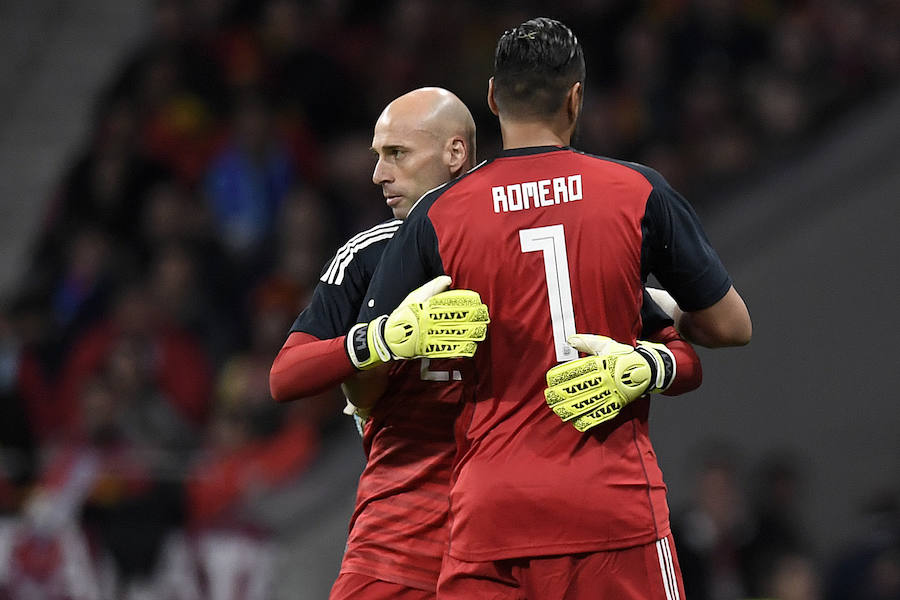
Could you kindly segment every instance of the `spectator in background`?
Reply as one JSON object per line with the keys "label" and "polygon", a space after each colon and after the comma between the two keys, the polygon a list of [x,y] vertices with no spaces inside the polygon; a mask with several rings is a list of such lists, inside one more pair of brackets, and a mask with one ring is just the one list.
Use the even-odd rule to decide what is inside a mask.
{"label": "spectator in background", "polygon": [[159,184],[149,191],[146,203],[138,217],[139,221],[140,267],[145,269],[151,264],[160,248],[172,245],[179,245],[190,249],[208,270],[209,282],[215,286],[219,284],[219,273],[227,270],[227,261],[221,243],[217,240],[210,213],[204,201],[187,187],[177,181],[168,181]]}
{"label": "spectator in background", "polygon": [[257,432],[257,437],[276,431],[280,425],[279,421],[284,412],[272,401],[268,387],[268,376],[271,364],[280,349],[285,328],[289,328],[293,317],[306,300],[306,291],[295,283],[281,278],[273,277],[262,282],[252,291],[248,308],[251,315],[250,344],[245,350],[235,353],[220,372],[219,385],[219,399],[249,412],[254,417],[246,424]]}
{"label": "spectator in background", "polygon": [[[57,431],[59,419],[51,392],[52,384],[51,373],[57,357],[52,333],[54,326],[49,305],[45,299],[24,290],[0,311],[0,345],[3,357],[3,388],[11,403],[7,407],[11,414],[7,415],[10,437],[20,442],[12,444],[17,447],[31,436],[37,447]],[[18,402],[24,410],[27,426],[21,430],[16,423],[14,404]]]}
{"label": "spectator in background", "polygon": [[165,399],[191,427],[198,427],[204,424],[208,414],[211,385],[211,366],[197,339],[163,319],[143,283],[124,285],[118,292],[111,315],[86,332],[74,343],[61,372],[57,395],[58,409],[64,423],[72,424],[77,421],[77,401],[81,388],[118,348],[129,345],[140,353],[141,368],[162,392]]}
{"label": "spectator in background", "polygon": [[258,32],[264,67],[262,85],[282,106],[300,111],[300,116],[313,135],[320,141],[341,132],[367,126],[367,115],[371,113],[364,100],[369,97],[340,61],[340,44],[333,44],[329,34],[339,34],[322,29],[314,3],[291,0],[268,0],[261,5]]}
{"label": "spectator in background", "polygon": [[22,347],[22,341],[16,331],[9,315],[4,311],[0,316],[0,517],[17,512],[21,506],[27,488],[33,480],[37,456],[37,437],[32,429],[38,422],[33,422],[29,404],[43,404],[45,400],[42,378],[37,378],[38,390],[29,389],[27,360]]}
{"label": "spectator in background", "polygon": [[323,421],[340,414],[341,400],[334,393],[324,394],[312,402],[286,406],[275,404],[268,392],[268,374],[271,363],[281,346],[284,330],[289,327],[304,298],[299,287],[281,279],[271,279],[260,285],[252,295],[252,344],[246,352],[235,354],[220,371],[215,408],[202,450],[191,472],[188,483],[188,505],[192,532],[196,540],[199,566],[209,584],[209,599],[214,600],[231,598],[234,588],[245,586],[246,599],[269,599],[274,561],[272,538],[276,534],[257,512],[267,496],[300,477],[316,457],[320,443],[320,426]]}
{"label": "spectator in background", "polygon": [[[348,78],[335,76],[338,70],[328,52],[317,50],[316,60],[305,66],[313,69],[294,73],[301,78],[294,82],[288,74],[279,72],[299,44],[316,45],[299,39],[301,32],[312,25],[316,26],[313,35],[322,35],[322,24],[308,14],[314,8],[295,2],[273,2],[244,6],[252,15],[234,14],[223,0],[212,0],[193,4],[191,8],[197,25],[196,35],[205,55],[214,57],[230,90],[255,89],[264,90],[273,101],[272,105],[274,120],[286,144],[296,159],[299,172],[303,180],[321,182],[318,145],[319,141],[313,131],[314,127],[331,127],[345,119],[336,112],[340,102],[347,102],[336,88],[328,87],[332,84],[344,85]],[[326,112],[319,111],[319,117],[327,119],[327,123],[316,124],[311,115],[310,103],[323,106]],[[284,91],[293,88],[301,89],[305,98]],[[308,13],[301,19],[301,12]]]}
{"label": "spectator in background", "polygon": [[136,215],[139,221],[139,239],[141,246],[141,263],[146,265],[155,249],[166,244],[175,243],[192,243],[213,235],[208,222],[208,212],[204,210],[205,206],[190,191],[187,187],[174,180],[158,183],[149,190],[143,210]]}
{"label": "spectator in background", "polygon": [[838,554],[826,585],[825,600],[897,600],[900,596],[900,497],[896,490],[888,489],[872,494],[860,508],[861,521],[856,533],[849,545]]}
{"label": "spectator in background", "polygon": [[[195,443],[197,426],[179,409],[177,404],[168,398],[158,379],[156,371],[156,357],[152,355],[157,350],[142,337],[126,334],[118,336],[105,358],[103,368],[106,383],[115,397],[118,410],[116,425],[128,439],[140,447],[151,449],[146,453],[153,457],[153,468],[165,479],[174,479],[182,476],[181,467],[189,457]],[[81,419],[90,418],[82,406]]]}
{"label": "spectator in background", "polygon": [[117,269],[115,249],[108,234],[91,226],[86,226],[72,232],[65,245],[60,270],[53,280],[52,299],[53,314],[58,338],[64,346],[68,346],[72,340],[102,317],[107,311]]}
{"label": "spectator in background", "polygon": [[679,541],[678,556],[684,580],[685,595],[693,600],[733,600],[744,597],[746,593],[743,580],[742,549],[748,535],[746,531],[747,512],[740,483],[741,479],[734,450],[721,442],[708,442],[699,453],[694,493],[691,505],[673,519],[673,536]]}
{"label": "spectator in background", "polygon": [[221,115],[225,111],[221,101],[227,97],[218,64],[211,58],[197,38],[190,2],[179,0],[159,0],[152,3],[149,35],[127,60],[123,68],[114,76],[106,93],[111,98],[128,102],[135,107],[139,120],[139,141],[143,152],[169,167],[183,182],[193,185],[200,179],[206,164],[219,143]]}
{"label": "spectator in background", "polygon": [[137,118],[131,105],[124,101],[102,101],[93,137],[89,146],[65,175],[61,187],[48,211],[44,226],[35,250],[34,272],[28,278],[51,287],[66,267],[68,247],[72,244],[72,238],[80,232],[91,231],[106,238],[114,254],[132,251],[140,220],[134,217],[140,214],[145,196],[151,187],[168,178],[170,174],[164,166],[143,156],[137,146]]}
{"label": "spectator in background", "polygon": [[275,219],[287,194],[294,183],[295,171],[293,160],[284,144],[273,129],[271,109],[263,97],[254,91],[243,91],[236,94],[231,117],[232,131],[229,140],[222,151],[214,158],[205,177],[204,190],[215,227],[232,259],[241,273],[251,277],[260,265],[265,245],[275,226]]}
{"label": "spectator in background", "polygon": [[[744,478],[735,449],[722,442],[709,441],[699,450],[695,494],[689,506],[672,522],[679,541],[679,557],[684,577],[687,598],[703,600],[734,600],[746,598],[771,598],[781,600],[820,600],[822,586],[820,570],[802,526],[800,509],[802,486],[800,463],[795,456],[774,453],[761,462],[757,478],[751,482]],[[745,488],[758,490],[758,496],[750,503],[746,502]],[[850,595],[839,595],[834,598],[849,599]]]}
{"label": "spectator in background", "polygon": [[[186,284],[198,296],[188,300],[188,290],[172,290],[168,292],[195,306],[168,307],[181,311],[175,321],[199,337],[210,351],[216,365],[221,365],[224,355],[232,351],[244,332],[242,314],[243,308],[244,283],[234,271],[221,241],[217,238],[209,208],[199,196],[182,184],[172,181],[155,186],[149,193],[144,211],[140,217],[140,266],[152,280],[162,257],[170,255],[170,251],[184,255],[192,264],[193,278]],[[204,306],[209,306],[209,312],[205,312]]]}
{"label": "spectator in background", "polygon": [[321,266],[325,261],[327,249],[336,245],[333,223],[334,217],[327,212],[325,200],[315,188],[304,186],[293,190],[287,197],[278,220],[276,250],[278,254],[273,263],[273,276],[283,278],[300,286],[306,295],[314,288],[321,274]]}
{"label": "spectator in background", "polygon": [[371,134],[368,130],[360,130],[331,139],[324,150],[326,177],[330,184],[324,190],[326,205],[343,207],[340,216],[339,225],[342,230],[357,232],[370,227],[371,223],[383,220],[386,216],[383,207],[371,202],[371,189],[372,154],[370,150]]}
{"label": "spectator in background", "polygon": [[768,566],[763,568],[761,579],[756,583],[760,598],[770,598],[780,600],[820,600],[822,587],[819,572],[814,560],[807,554],[788,551],[777,551],[767,558]]}
{"label": "spectator in background", "polygon": [[154,50],[142,63],[136,66],[135,81],[132,89],[127,92],[141,112],[141,125],[140,138],[143,150],[147,155],[164,164],[185,184],[194,185],[202,178],[206,165],[222,142],[221,109],[212,104],[214,98],[225,96],[224,90],[218,92],[216,96],[206,96],[190,88],[190,83],[185,81],[186,58],[169,50]]}
{"label": "spectator in background", "polygon": [[[206,443],[192,476],[190,490],[192,523],[198,527],[247,526],[241,522],[257,494],[300,472],[312,457],[318,444],[318,423],[320,411],[311,410],[315,403],[286,407],[274,402],[268,392],[269,368],[282,343],[283,331],[289,327],[304,298],[298,286],[279,280],[270,280],[260,285],[252,296],[252,343],[246,351],[234,354],[220,371],[212,420],[207,430]],[[339,414],[342,404],[330,395],[322,399],[327,405],[325,413]]]}
{"label": "spectator in background", "polygon": [[[87,351],[84,374],[71,381],[74,406],[66,407],[65,435],[48,436],[43,442],[41,476],[24,510],[26,519],[14,525],[8,585],[13,597],[22,597],[29,588],[41,598],[99,598],[99,592],[94,589],[104,584],[113,588],[104,597],[133,598],[138,589],[157,588],[159,559],[172,533],[183,525],[183,467],[192,451],[195,438],[192,426],[174,403],[165,398],[155,370],[157,347],[144,343],[146,339],[136,334],[141,324],[129,319],[132,329],[119,329],[103,352]],[[124,301],[121,315],[142,316],[133,296],[126,311]],[[93,544],[89,553],[80,530],[84,528]],[[176,598],[172,592],[153,597]]]}
{"label": "spectator in background", "polygon": [[746,587],[753,596],[763,596],[767,587],[784,576],[785,571],[813,571],[810,558],[811,546],[803,526],[802,499],[803,485],[802,468],[797,458],[787,453],[773,453],[760,463],[757,476],[750,486],[756,493],[748,520],[748,538],[742,550]]}
{"label": "spectator in background", "polygon": [[215,368],[220,367],[237,347],[241,328],[229,318],[228,303],[223,303],[216,294],[217,287],[199,262],[199,256],[190,245],[171,242],[157,247],[148,278],[149,291],[157,308],[165,320],[195,337],[202,346]]}
{"label": "spectator in background", "polygon": [[[84,384],[79,397],[78,419],[69,438],[46,449],[48,458],[35,491],[26,507],[26,518],[20,526],[16,546],[27,554],[17,556],[16,567],[44,597],[54,597],[53,591],[62,588],[64,597],[99,598],[99,592],[83,592],[84,588],[112,587],[105,596],[130,599],[135,589],[156,587],[155,577],[161,554],[168,537],[182,525],[181,476],[173,471],[173,464],[189,439],[176,440],[180,424],[177,419],[162,418],[167,405],[154,402],[155,393],[139,367],[139,359],[123,347],[116,355]],[[46,557],[40,571],[36,572],[28,553],[43,546]],[[80,535],[82,527],[92,542],[89,553]],[[170,593],[158,597],[178,597]]]}

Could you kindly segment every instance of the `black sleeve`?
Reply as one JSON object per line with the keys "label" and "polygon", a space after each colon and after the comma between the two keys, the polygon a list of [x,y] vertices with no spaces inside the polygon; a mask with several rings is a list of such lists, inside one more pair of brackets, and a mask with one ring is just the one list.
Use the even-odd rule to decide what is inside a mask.
{"label": "black sleeve", "polygon": [[361,307],[357,322],[367,322],[381,314],[389,314],[410,292],[439,275],[445,274],[442,261],[439,256],[437,234],[427,214],[427,209],[433,203],[434,197],[425,196],[419,202],[384,250]]}
{"label": "black sleeve", "polygon": [[345,334],[356,323],[355,319],[365,291],[365,285],[357,285],[357,281],[348,278],[340,285],[329,284],[320,281],[315,288],[312,299],[306,309],[302,311],[293,324],[290,331],[308,333],[319,339],[331,339]]}
{"label": "black sleeve", "polygon": [[639,339],[646,340],[650,339],[656,333],[667,327],[675,325],[673,319],[666,314],[652,298],[645,288],[643,291],[643,300],[641,309],[642,331]]}
{"label": "black sleeve", "polygon": [[645,282],[648,275],[652,272],[662,285],[673,297],[683,310],[692,311],[707,308],[721,299],[732,285],[731,278],[709,241],[691,205],[655,171],[647,169],[646,174],[654,187],[648,199],[642,226],[644,237],[642,252],[642,277]]}
{"label": "black sleeve", "polygon": [[370,280],[389,238],[400,225],[397,220],[394,229],[382,225],[383,230],[376,239],[373,234],[368,237],[369,243],[360,242],[361,233],[343,246],[325,268],[315,289],[310,304],[297,318],[290,331],[308,333],[320,339],[331,339],[346,334],[354,324]]}

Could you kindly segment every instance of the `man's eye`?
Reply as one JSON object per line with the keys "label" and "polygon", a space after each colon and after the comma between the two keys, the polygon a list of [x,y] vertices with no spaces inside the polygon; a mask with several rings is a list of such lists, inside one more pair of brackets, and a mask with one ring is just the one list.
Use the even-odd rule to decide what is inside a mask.
{"label": "man's eye", "polygon": [[391,153],[394,158],[401,158],[406,155],[406,151],[401,149],[393,149]]}

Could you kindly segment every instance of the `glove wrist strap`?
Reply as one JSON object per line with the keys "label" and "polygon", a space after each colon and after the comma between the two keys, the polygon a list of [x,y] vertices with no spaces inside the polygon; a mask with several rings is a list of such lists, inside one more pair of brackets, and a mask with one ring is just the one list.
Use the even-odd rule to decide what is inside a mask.
{"label": "glove wrist strap", "polygon": [[391,360],[392,356],[384,340],[384,326],[387,319],[385,314],[368,323],[360,323],[353,326],[346,336],[346,349],[349,359],[358,370],[366,370]]}
{"label": "glove wrist strap", "polygon": [[646,391],[646,393],[658,393],[666,390],[673,383],[676,373],[676,363],[673,355],[669,349],[662,345],[658,344],[647,344],[639,341],[635,351],[642,355],[647,361],[651,370],[651,384]]}

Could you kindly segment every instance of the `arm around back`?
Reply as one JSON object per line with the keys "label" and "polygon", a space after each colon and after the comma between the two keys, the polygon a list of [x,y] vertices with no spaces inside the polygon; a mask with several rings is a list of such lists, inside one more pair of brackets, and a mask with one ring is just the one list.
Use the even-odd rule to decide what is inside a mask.
{"label": "arm around back", "polygon": [[300,398],[314,396],[341,383],[344,379],[357,371],[347,356],[344,336],[332,339],[321,340],[307,333],[295,331],[291,333],[272,365],[269,379],[271,396],[279,403]]}
{"label": "arm around back", "polygon": [[710,348],[732,346],[742,346],[748,344],[752,336],[752,324],[748,310],[741,296],[732,285],[720,300],[705,309],[687,312],[676,308],[674,317],[678,331],[686,339],[696,344]]}

